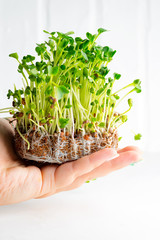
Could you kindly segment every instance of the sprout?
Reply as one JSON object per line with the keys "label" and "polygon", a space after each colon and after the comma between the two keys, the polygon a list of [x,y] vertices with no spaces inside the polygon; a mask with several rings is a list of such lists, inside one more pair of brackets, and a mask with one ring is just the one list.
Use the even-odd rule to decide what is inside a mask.
{"label": "sprout", "polygon": [[[17,121],[18,131],[27,132],[31,127],[36,126],[42,131],[45,129],[49,134],[52,134],[66,128],[68,132],[83,130],[85,134],[96,131],[95,130],[103,132],[105,130],[109,132],[111,128],[115,129],[127,121],[127,117],[126,113],[132,108],[133,102],[131,98],[128,99],[128,108],[125,112],[116,114],[116,109],[123,99],[132,93],[141,93],[141,81],[137,79],[115,92],[113,91],[114,83],[121,80],[121,74],[114,72],[113,76],[109,76],[110,70],[108,65],[112,60],[116,52],[110,46],[101,46],[96,43],[98,37],[103,33],[108,31],[103,28],[99,28],[95,34],[87,32],[85,39],[70,36],[73,32],[62,33],[60,32],[49,32],[44,29],[44,33],[48,35],[48,40],[36,46],[35,51],[37,56],[27,55],[20,59],[17,53],[11,53],[9,56],[18,60],[18,71],[22,76],[23,88],[18,90],[15,86],[13,91],[9,89],[7,95],[8,99],[13,98],[13,106],[9,108],[0,110],[1,113],[9,112]],[[121,97],[119,93],[126,89],[127,93]],[[140,139],[141,135],[137,133],[135,140]]]}
{"label": "sprout", "polygon": [[132,99],[128,99],[128,104],[130,109],[133,105],[133,100]]}
{"label": "sprout", "polygon": [[138,134],[135,134],[134,139],[136,140],[140,140],[142,136],[139,132]]}

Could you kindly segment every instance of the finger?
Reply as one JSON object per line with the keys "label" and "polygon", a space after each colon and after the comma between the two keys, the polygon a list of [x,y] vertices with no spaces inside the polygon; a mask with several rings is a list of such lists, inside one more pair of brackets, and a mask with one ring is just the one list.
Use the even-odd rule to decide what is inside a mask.
{"label": "finger", "polygon": [[56,190],[55,177],[55,171],[57,167],[55,166],[46,166],[41,168],[42,182],[41,188],[39,194],[36,198],[42,198],[42,196],[50,193],[54,194]]}
{"label": "finger", "polygon": [[140,154],[135,151],[127,151],[129,152],[120,153],[119,157],[116,158],[108,162],[103,163],[102,165],[93,170],[89,173],[77,178],[73,183],[68,186],[64,188],[61,188],[57,190],[57,193],[62,191],[66,191],[74,189],[80,187],[85,181],[94,179],[96,178],[105,176],[110,173],[114,171],[125,167],[134,162],[137,162],[140,158]]}
{"label": "finger", "polygon": [[[100,177],[102,177],[114,171],[124,167],[130,164],[139,160],[140,156],[140,155],[138,152],[134,151],[130,151],[122,153],[121,153],[119,157],[112,160],[108,162],[104,163],[100,166],[88,173],[83,175],[83,176],[78,177],[74,182],[67,186],[60,188],[56,190],[56,193],[63,191],[67,191],[72,190],[79,187],[84,184],[85,181]],[[47,194],[42,197],[47,197],[51,195],[52,194]]]}
{"label": "finger", "polygon": [[128,151],[135,151],[141,154],[143,154],[143,153],[138,147],[134,146],[128,146],[126,147],[121,149],[117,149],[117,152],[120,153]]}
{"label": "finger", "polygon": [[75,161],[66,163],[58,167],[55,171],[55,169],[52,170],[51,167],[46,167],[42,169],[43,181],[44,182],[42,188],[41,195],[37,198],[43,198],[51,195],[58,191],[57,189],[70,185],[77,177],[82,175],[93,170],[95,168],[99,166],[106,161],[108,161],[112,159],[117,156],[117,152],[113,149],[104,149],[89,155],[88,155]]}
{"label": "finger", "polygon": [[119,149],[117,149],[117,152],[120,153],[128,151],[135,151],[141,154],[144,153],[136,146],[127,146],[127,147]]}
{"label": "finger", "polygon": [[70,162],[62,165],[56,169],[55,176],[56,187],[58,188],[63,187],[70,184],[78,177],[93,170],[95,168],[99,166],[103,163],[112,159],[118,156],[116,151],[113,149],[108,149],[106,148],[99,151],[81,158],[75,161]]}

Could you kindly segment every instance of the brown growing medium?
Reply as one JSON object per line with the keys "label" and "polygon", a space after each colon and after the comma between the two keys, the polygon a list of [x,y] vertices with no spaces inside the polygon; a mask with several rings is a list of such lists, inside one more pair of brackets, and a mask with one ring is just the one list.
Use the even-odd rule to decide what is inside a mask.
{"label": "brown growing medium", "polygon": [[61,131],[60,133],[54,133],[54,135],[50,135],[46,132],[41,132],[37,130],[33,129],[22,135],[30,142],[30,150],[27,149],[28,145],[21,137],[15,129],[15,148],[19,156],[23,159],[34,162],[33,160],[40,163],[54,163],[61,164],[65,162],[70,161],[76,160],[86,155],[88,155],[97,151],[104,148],[118,148],[118,137],[117,130],[110,130],[109,133],[104,133],[100,134],[96,132],[83,135],[83,132],[76,132],[73,137],[69,132],[65,132]]}

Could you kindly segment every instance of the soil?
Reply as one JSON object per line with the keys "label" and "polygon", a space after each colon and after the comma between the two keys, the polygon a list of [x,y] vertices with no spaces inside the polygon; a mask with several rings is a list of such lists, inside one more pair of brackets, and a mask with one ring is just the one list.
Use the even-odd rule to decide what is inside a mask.
{"label": "soil", "polygon": [[69,132],[65,132],[61,131],[60,133],[55,133],[52,135],[50,135],[46,132],[42,132],[38,130],[33,129],[23,134],[24,138],[28,140],[30,144],[30,150],[27,149],[28,145],[22,138],[15,129],[15,148],[19,156],[23,159],[28,162],[28,164],[32,163],[39,166],[44,163],[51,163],[61,164],[65,162],[76,160],[86,155],[88,155],[97,151],[104,148],[118,148],[118,135],[116,130],[113,130],[108,133],[97,133],[99,132],[89,133],[84,135],[83,132],[76,132],[73,137]]}

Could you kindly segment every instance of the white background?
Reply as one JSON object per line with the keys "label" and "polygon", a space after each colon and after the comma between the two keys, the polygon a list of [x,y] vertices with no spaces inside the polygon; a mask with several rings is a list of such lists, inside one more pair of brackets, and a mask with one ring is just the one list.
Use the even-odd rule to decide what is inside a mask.
{"label": "white background", "polygon": [[[45,40],[45,35],[42,30],[67,32],[73,30],[76,36],[84,37],[87,31],[94,33],[101,27],[111,30],[100,37],[98,43],[108,45],[117,51],[113,61],[109,66],[112,72],[122,73],[122,79],[120,84],[124,85],[138,78],[142,80],[142,93],[133,96],[135,105],[129,114],[129,120],[119,133],[125,137],[120,145],[137,144],[146,152],[145,161],[140,163],[133,167],[129,167],[103,179],[98,180],[72,192],[60,194],[44,200],[36,200],[25,203],[0,208],[0,240],[17,239],[52,239],[56,240],[69,239],[86,239],[133,240],[152,239],[156,240],[160,239],[159,227],[160,203],[159,187],[160,183],[160,168],[159,161],[160,145],[159,102],[160,76],[159,72],[160,66],[160,0],[154,0],[45,0],[0,0],[0,108],[10,106],[10,102],[6,97],[7,89],[12,89],[14,83],[21,87],[21,77],[17,71],[17,62],[7,56],[13,52],[18,52],[19,56],[34,54],[35,44]],[[137,133],[141,132],[143,136],[142,141],[134,143],[132,130]]]}

